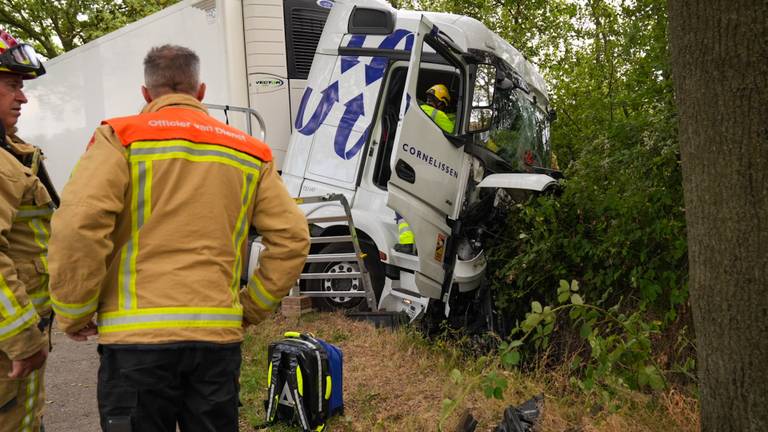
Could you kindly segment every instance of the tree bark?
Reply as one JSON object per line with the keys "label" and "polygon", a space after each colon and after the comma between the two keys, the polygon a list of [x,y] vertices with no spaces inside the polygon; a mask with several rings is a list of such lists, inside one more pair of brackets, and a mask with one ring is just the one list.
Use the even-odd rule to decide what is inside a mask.
{"label": "tree bark", "polygon": [[691,305],[697,338],[698,365],[703,431],[768,431],[768,2],[761,0],[668,0],[669,32],[673,78],[679,115],[679,129],[689,247]]}

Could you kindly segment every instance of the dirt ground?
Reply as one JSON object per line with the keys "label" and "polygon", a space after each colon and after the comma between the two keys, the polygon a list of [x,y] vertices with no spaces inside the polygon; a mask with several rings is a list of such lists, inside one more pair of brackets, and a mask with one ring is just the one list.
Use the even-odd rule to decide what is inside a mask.
{"label": "dirt ground", "polygon": [[54,329],[53,336],[53,350],[50,355],[46,371],[46,404],[44,416],[44,423],[47,432],[100,432],[96,393],[97,372],[98,368],[97,340],[93,338],[86,342],[75,342],[66,337],[63,333]]}

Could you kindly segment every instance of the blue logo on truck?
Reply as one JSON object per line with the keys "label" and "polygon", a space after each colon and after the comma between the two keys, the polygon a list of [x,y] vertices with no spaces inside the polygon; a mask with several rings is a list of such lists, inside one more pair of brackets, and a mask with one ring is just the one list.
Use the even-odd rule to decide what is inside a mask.
{"label": "blue logo on truck", "polygon": [[297,115],[295,125],[298,132],[307,136],[314,134],[330,113],[335,103],[339,102],[339,95],[338,82],[337,80],[321,92],[323,96],[314,113],[306,124],[303,123],[303,120],[306,107],[313,90],[311,87],[307,86],[301,101]]}
{"label": "blue logo on truck", "polygon": [[[295,123],[296,131],[306,136],[312,136],[325,121],[337,103],[341,103],[339,95],[339,86],[348,84],[346,76],[358,77],[362,77],[364,84],[359,86],[365,88],[380,80],[384,75],[389,61],[388,57],[370,57],[370,62],[364,65],[364,75],[346,74],[362,62],[359,56],[340,56],[339,63],[342,76],[320,92],[323,96],[309,119],[305,123],[304,119],[308,104],[314,89],[307,86],[300,103]],[[345,108],[336,130],[333,144],[335,153],[344,160],[352,159],[358,154],[366,142],[370,129],[369,123],[360,137],[349,148],[349,142],[353,128],[360,118],[365,116],[365,89],[361,92],[344,103]],[[405,50],[411,50],[413,43],[414,34],[408,30],[398,29],[388,36],[378,45],[378,49],[392,50],[405,38]],[[348,45],[362,47],[365,41],[365,36],[354,35]],[[377,98],[378,91],[371,93]]]}

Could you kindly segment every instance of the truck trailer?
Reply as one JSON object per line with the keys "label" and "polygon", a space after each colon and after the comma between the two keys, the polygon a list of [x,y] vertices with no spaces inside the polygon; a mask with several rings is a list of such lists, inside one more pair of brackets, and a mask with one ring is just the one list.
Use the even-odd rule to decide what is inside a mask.
{"label": "truck trailer", "polygon": [[[26,83],[25,90],[30,101],[25,107],[18,126],[22,137],[43,149],[55,187],[61,190],[90,139],[90,135],[102,119],[135,114],[145,105],[140,90],[143,80],[143,59],[150,47],[169,43],[185,46],[195,50],[201,59],[201,76],[207,86],[206,103],[227,109],[212,109],[210,114],[243,130],[248,128],[243,108],[257,112],[267,125],[269,142],[278,164],[282,163],[317,44],[332,2],[311,0],[185,0],[45,62],[46,75]],[[254,136],[261,137],[263,132],[254,120]]]}

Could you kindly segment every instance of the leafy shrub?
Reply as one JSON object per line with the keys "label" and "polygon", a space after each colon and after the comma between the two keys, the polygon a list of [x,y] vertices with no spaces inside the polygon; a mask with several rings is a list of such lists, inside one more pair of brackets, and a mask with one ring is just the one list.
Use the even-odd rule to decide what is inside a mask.
{"label": "leafy shrub", "polygon": [[508,314],[519,317],[535,293],[536,300],[555,304],[556,298],[549,288],[557,285],[560,279],[576,278],[595,305],[611,307],[622,300],[625,305],[663,315],[665,323],[675,320],[677,308],[687,299],[687,254],[680,164],[670,118],[660,118],[655,128],[640,135],[635,145],[622,145],[603,139],[585,146],[578,159],[567,168],[563,194],[559,196],[541,196],[517,205],[510,215],[501,241],[489,251],[494,290],[498,305]]}

